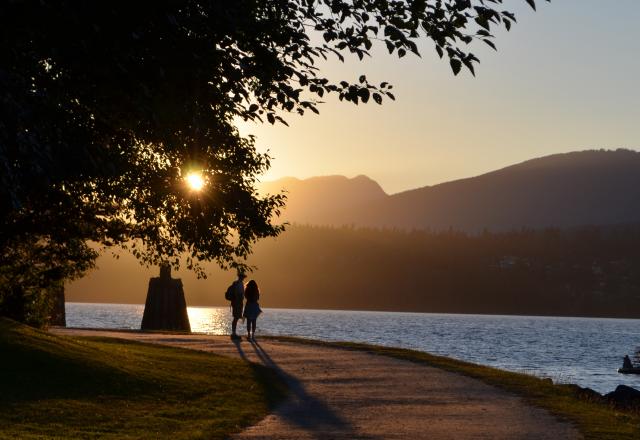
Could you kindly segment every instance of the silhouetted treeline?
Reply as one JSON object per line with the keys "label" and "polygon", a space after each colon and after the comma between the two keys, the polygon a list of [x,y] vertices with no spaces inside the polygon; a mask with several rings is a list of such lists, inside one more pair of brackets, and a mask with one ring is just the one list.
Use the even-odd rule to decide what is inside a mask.
{"label": "silhouetted treeline", "polygon": [[640,225],[593,227],[565,230],[523,230],[504,233],[485,233],[470,235],[454,231],[438,232],[296,226],[289,228],[281,238],[260,243],[252,260],[260,269],[255,275],[265,289],[264,301],[268,307],[289,307],[473,313],[640,317]]}

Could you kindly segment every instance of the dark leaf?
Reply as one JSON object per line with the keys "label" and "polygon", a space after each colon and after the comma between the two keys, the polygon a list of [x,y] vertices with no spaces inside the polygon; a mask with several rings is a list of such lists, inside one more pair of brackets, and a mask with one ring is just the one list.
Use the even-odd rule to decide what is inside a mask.
{"label": "dark leaf", "polygon": [[370,91],[368,89],[364,88],[363,88],[358,91],[358,95],[362,101],[363,103],[367,103],[369,99],[370,95]]}
{"label": "dark leaf", "polygon": [[395,49],[395,45],[391,42],[389,41],[385,41],[387,48],[389,52],[389,54],[391,54],[393,53]]}
{"label": "dark leaf", "polygon": [[497,50],[497,49],[494,43],[491,41],[487,39],[483,39],[482,41],[486,44],[488,45],[495,50]]}
{"label": "dark leaf", "polygon": [[460,72],[462,64],[460,60],[455,58],[451,58],[453,59],[450,59],[450,65],[454,75],[458,75],[459,71]]}

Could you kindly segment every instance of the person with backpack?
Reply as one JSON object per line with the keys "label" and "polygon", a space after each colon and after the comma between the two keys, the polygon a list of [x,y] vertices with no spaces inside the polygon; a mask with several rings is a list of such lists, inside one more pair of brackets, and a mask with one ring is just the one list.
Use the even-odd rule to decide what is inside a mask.
{"label": "person with backpack", "polygon": [[256,321],[262,311],[258,303],[260,292],[257,283],[252,279],[247,285],[244,293],[246,300],[243,316],[247,321],[247,341],[255,340]]}
{"label": "person with backpack", "polygon": [[244,294],[245,292],[244,279],[246,278],[246,274],[242,271],[238,271],[238,279],[229,286],[225,294],[225,299],[231,302],[232,320],[232,329],[231,340],[237,340],[241,338],[236,332],[238,320],[242,317],[243,311]]}

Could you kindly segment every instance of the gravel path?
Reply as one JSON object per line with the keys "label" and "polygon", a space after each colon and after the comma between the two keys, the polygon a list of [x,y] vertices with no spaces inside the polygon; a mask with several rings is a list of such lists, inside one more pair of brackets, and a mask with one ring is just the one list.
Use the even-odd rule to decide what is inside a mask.
{"label": "gravel path", "polygon": [[234,343],[226,337],[198,335],[179,335],[71,329],[53,329],[55,334],[105,336],[131,339],[201,350],[261,363],[276,369],[291,387],[291,395],[271,415],[233,438],[254,440],[263,439],[432,439],[532,439],[578,439],[582,437],[571,424],[558,420],[544,410],[527,405],[521,398],[467,377],[411,362],[358,351],[293,343],[267,339],[252,343],[245,341]]}

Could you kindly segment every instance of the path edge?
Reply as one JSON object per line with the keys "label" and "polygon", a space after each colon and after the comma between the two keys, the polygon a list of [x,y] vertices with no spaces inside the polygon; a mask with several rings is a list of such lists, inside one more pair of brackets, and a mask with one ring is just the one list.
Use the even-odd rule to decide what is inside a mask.
{"label": "path edge", "polygon": [[416,363],[458,374],[475,379],[520,397],[528,404],[545,410],[561,421],[572,424],[586,440],[623,440],[640,438],[640,409],[636,410],[615,407],[597,392],[574,384],[554,384],[551,379],[538,377],[524,373],[518,373],[415,350],[364,343],[319,340],[292,336],[263,336],[262,339],[285,342],[367,352],[368,353]]}

